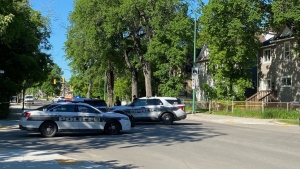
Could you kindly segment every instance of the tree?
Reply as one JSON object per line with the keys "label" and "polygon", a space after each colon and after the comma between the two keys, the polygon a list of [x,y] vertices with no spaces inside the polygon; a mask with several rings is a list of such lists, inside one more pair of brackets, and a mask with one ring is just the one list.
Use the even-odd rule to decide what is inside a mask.
{"label": "tree", "polygon": [[[26,0],[21,1],[9,1],[1,2],[0,13],[0,17],[7,19],[1,22],[0,25],[1,34],[0,32],[0,51],[1,55],[0,62],[0,68],[4,70],[4,74],[0,76],[0,90],[1,94],[0,102],[5,102],[9,101],[10,97],[17,94],[23,89],[23,94],[28,87],[33,87],[46,79],[49,72],[51,71],[50,66],[52,62],[50,55],[40,52],[43,50],[47,50],[51,47],[48,42],[50,34],[48,27],[48,20],[42,16],[39,12],[35,11],[31,8]],[[8,112],[9,106],[2,104],[0,106],[6,111],[0,111],[1,112]],[[6,114],[0,117],[2,118],[8,115]]]}
{"label": "tree", "polygon": [[[300,43],[300,14],[299,16],[300,10],[300,1],[298,0],[285,1],[283,0],[274,0],[274,2],[272,4],[272,11],[274,19],[273,25],[273,28],[277,28],[278,29],[282,27],[282,25],[288,25],[293,33],[293,34],[299,45]],[[300,46],[298,45],[297,44],[297,48],[298,52],[300,50]]]}
{"label": "tree", "polygon": [[265,10],[263,10],[266,5],[264,0],[239,0],[241,1],[229,0],[225,1],[221,0],[211,0],[203,10],[203,14],[201,17],[201,28],[202,30],[201,35],[205,35],[205,43],[207,43],[210,51],[209,58],[210,58],[208,71],[215,81],[215,87],[220,91],[224,91],[221,93],[219,92],[219,97],[223,96],[227,93],[232,96],[236,96],[241,99],[243,99],[244,92],[247,87],[251,87],[251,73],[248,69],[256,65],[256,53],[260,44],[256,36],[261,32],[264,23],[263,20],[265,16]]}
{"label": "tree", "polygon": [[[63,73],[61,69],[57,64],[53,64],[52,68],[51,68],[52,70],[48,76],[47,80],[42,84],[42,91],[47,94],[47,99],[50,96],[56,95],[60,95],[61,91],[62,83],[60,81],[61,78]],[[56,80],[56,84],[54,84],[54,79]]]}

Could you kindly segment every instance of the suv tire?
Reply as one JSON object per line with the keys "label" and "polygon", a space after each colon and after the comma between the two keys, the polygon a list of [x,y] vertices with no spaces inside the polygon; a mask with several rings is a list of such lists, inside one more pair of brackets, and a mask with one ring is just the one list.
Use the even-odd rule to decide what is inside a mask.
{"label": "suv tire", "polygon": [[170,113],[164,113],[162,116],[161,120],[164,124],[169,125],[173,124],[174,118],[174,116]]}

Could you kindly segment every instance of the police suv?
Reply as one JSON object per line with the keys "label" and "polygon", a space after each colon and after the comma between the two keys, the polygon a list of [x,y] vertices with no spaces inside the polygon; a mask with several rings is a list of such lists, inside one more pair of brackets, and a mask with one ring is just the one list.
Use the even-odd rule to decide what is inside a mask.
{"label": "police suv", "polygon": [[57,132],[70,131],[77,131],[84,132],[82,131],[104,132],[111,135],[118,134],[122,131],[127,131],[131,129],[131,123],[128,117],[122,114],[110,112],[103,112],[87,104],[83,103],[76,103],[66,102],[64,103],[55,103],[51,104],[47,107],[42,110],[30,110],[23,113],[19,123],[19,128],[22,130],[33,131],[37,131],[41,133],[44,137],[50,137],[54,136]]}
{"label": "police suv", "polygon": [[161,121],[165,124],[173,124],[174,121],[178,121],[186,118],[186,113],[184,110],[185,105],[181,104],[181,103],[179,99],[172,97],[143,97],[136,100],[130,104],[126,106],[115,106],[111,108],[110,107],[110,111],[119,111],[121,110],[132,115],[134,117],[135,121]]}

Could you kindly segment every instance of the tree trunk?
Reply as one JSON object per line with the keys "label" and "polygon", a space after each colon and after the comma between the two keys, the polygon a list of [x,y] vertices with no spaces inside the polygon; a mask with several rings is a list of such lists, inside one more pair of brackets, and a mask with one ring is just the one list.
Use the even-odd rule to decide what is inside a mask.
{"label": "tree trunk", "polygon": [[24,99],[25,95],[25,89],[23,89],[22,92],[22,110],[24,110],[24,109],[25,97]]}
{"label": "tree trunk", "polygon": [[108,107],[112,107],[114,102],[113,100],[114,94],[113,95],[114,83],[114,75],[112,70],[108,70],[106,75],[107,77],[107,86],[108,102]]}
{"label": "tree trunk", "polygon": [[147,61],[145,63],[144,61],[143,68],[143,72],[145,80],[146,96],[152,96],[152,92],[151,77],[151,63]]}
{"label": "tree trunk", "polygon": [[[91,78],[89,79],[89,84],[88,84],[88,91],[87,91],[87,96],[86,96],[87,98],[91,98],[91,92],[92,92],[92,79]],[[65,86],[64,86],[64,94],[65,94]],[[66,85],[64,84],[64,85]]]}
{"label": "tree trunk", "polygon": [[137,86],[138,78],[138,72],[136,71],[132,71],[131,74],[131,80],[132,94],[132,99],[135,94],[138,99],[138,84]]}

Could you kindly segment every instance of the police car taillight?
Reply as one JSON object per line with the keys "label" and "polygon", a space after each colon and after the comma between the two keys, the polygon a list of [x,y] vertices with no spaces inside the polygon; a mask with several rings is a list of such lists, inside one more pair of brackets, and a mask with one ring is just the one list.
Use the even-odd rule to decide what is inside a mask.
{"label": "police car taillight", "polygon": [[178,108],[182,109],[184,112],[185,106],[180,106],[182,105],[178,106]]}
{"label": "police car taillight", "polygon": [[30,115],[31,114],[27,112],[23,114],[23,117],[29,117]]}

